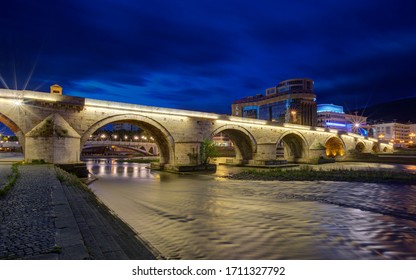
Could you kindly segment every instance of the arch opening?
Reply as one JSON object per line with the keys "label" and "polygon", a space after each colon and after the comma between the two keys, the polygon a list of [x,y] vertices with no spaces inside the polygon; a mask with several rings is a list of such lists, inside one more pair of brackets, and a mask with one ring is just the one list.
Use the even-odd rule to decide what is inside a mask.
{"label": "arch opening", "polygon": [[360,153],[363,153],[365,149],[365,147],[364,143],[360,142],[356,144],[355,150]]}
{"label": "arch opening", "polygon": [[108,156],[124,155],[127,156],[144,157],[158,159],[161,165],[169,164],[172,158],[173,148],[172,138],[168,132],[161,125],[146,117],[138,115],[121,115],[108,118],[100,121],[91,126],[83,135],[81,141],[81,145],[84,157],[89,154],[85,152],[85,148],[91,146],[104,146],[101,152]]}
{"label": "arch opening", "polygon": [[[17,160],[21,160],[24,156],[24,136],[20,129],[14,122],[4,115],[0,113],[0,153],[2,153],[2,157],[8,157],[13,156]],[[8,153],[14,153],[11,155]]]}
{"label": "arch opening", "polygon": [[336,137],[332,137],[328,139],[325,144],[326,152],[326,156],[334,158],[340,156],[344,156],[345,154],[345,148],[342,142],[339,138]]}
{"label": "arch opening", "polygon": [[288,133],[281,138],[277,143],[276,148],[276,154],[277,158],[282,157],[289,162],[299,162],[306,158],[307,158],[307,153],[306,148],[307,146],[305,141],[300,135],[293,133]]}
{"label": "arch opening", "polygon": [[217,162],[225,160],[226,162],[229,161],[234,162],[234,158],[237,163],[241,163],[245,164],[249,162],[253,157],[254,149],[255,145],[253,139],[249,133],[243,129],[238,127],[227,127],[229,126],[218,129],[211,135],[211,139],[215,142],[217,153]]}
{"label": "arch opening", "polygon": [[374,153],[379,153],[380,151],[380,147],[379,143],[373,143],[372,150]]}

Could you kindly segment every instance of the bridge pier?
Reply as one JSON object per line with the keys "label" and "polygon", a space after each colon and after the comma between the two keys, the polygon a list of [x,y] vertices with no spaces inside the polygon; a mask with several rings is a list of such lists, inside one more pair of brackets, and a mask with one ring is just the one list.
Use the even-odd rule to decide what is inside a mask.
{"label": "bridge pier", "polygon": [[276,143],[257,143],[257,152],[253,154],[253,159],[249,161],[249,164],[254,165],[267,165],[276,161]]}
{"label": "bridge pier", "polygon": [[59,114],[55,113],[46,118],[25,135],[24,139],[24,147],[25,161],[30,163],[36,161],[42,161],[57,164],[71,164],[80,162],[80,136]]}

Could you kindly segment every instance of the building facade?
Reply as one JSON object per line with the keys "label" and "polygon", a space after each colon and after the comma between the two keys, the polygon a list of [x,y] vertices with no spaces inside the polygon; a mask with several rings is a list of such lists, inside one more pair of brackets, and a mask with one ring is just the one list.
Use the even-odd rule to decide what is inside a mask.
{"label": "building facade", "polygon": [[343,109],[343,106],[340,106],[332,104],[317,104],[317,126],[331,129],[335,129],[343,131],[347,131],[347,123]]}
{"label": "building facade", "polygon": [[232,107],[232,115],[242,117],[260,119],[282,123],[291,123],[303,125],[316,126],[317,122],[316,97],[313,85],[313,80],[309,79],[291,79],[280,82],[277,86],[266,89],[265,94],[258,94],[255,96],[249,96],[233,102]]}
{"label": "building facade", "polygon": [[385,123],[373,124],[372,127],[375,132],[378,139],[392,143],[396,147],[402,147],[413,146],[416,141],[416,124],[405,124],[394,122]]}
{"label": "building facade", "polygon": [[317,104],[317,126],[343,131],[356,133],[364,136],[368,136],[368,132],[367,117],[354,114],[346,114],[343,109],[343,106],[336,105],[332,104]]}

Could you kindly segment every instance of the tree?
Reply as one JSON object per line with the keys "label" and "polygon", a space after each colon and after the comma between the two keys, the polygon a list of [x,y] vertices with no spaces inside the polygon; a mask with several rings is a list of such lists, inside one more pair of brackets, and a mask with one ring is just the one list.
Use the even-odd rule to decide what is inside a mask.
{"label": "tree", "polygon": [[208,139],[204,139],[201,144],[200,149],[200,156],[202,164],[208,164],[211,158],[217,157],[218,156],[218,152],[216,148],[215,143],[213,140]]}

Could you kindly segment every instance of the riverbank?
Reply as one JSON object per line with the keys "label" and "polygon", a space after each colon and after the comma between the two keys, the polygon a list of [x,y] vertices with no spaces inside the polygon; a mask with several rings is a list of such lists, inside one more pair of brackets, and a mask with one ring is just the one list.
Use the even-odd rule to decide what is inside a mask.
{"label": "riverbank", "polygon": [[0,259],[97,259],[108,259],[112,260],[129,259],[156,259],[161,257],[157,251],[144,241],[139,238],[138,234],[112,212],[90,191],[75,177],[61,170],[55,170],[54,165],[21,165],[19,169],[19,177],[14,185],[4,197],[0,197]]}
{"label": "riverbank", "polygon": [[408,172],[400,171],[374,170],[369,169],[365,170],[343,169],[323,169],[305,165],[298,169],[275,169],[263,170],[251,169],[227,176],[227,178],[237,180],[262,180],[269,181],[273,180],[284,181],[339,181],[352,182],[375,183],[413,184],[416,182],[416,175]]}

